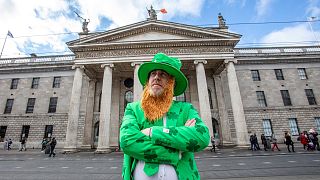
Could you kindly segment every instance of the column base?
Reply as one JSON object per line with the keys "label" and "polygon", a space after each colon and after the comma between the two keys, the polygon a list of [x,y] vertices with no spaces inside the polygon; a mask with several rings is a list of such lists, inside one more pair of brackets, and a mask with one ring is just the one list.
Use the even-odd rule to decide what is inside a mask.
{"label": "column base", "polygon": [[237,145],[236,148],[243,149],[248,149],[250,146],[247,144],[243,145]]}
{"label": "column base", "polygon": [[81,145],[81,149],[87,150],[92,149],[91,145]]}
{"label": "column base", "polygon": [[79,152],[80,151],[76,148],[64,148],[62,153],[65,154],[70,154]]}
{"label": "column base", "polygon": [[107,154],[112,152],[113,151],[109,148],[99,148],[93,153],[98,154]]}

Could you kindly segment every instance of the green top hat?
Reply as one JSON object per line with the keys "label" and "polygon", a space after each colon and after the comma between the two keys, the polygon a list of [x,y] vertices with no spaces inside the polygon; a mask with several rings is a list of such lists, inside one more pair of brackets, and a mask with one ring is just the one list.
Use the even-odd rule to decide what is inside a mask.
{"label": "green top hat", "polygon": [[146,83],[147,83],[149,75],[150,72],[156,70],[162,70],[166,72],[175,78],[174,96],[177,96],[181,94],[186,90],[188,83],[187,79],[184,74],[180,71],[180,69],[182,65],[181,61],[177,58],[170,57],[162,53],[157,53],[154,57],[151,62],[146,62],[141,65],[138,71],[138,75],[140,82],[144,87]]}

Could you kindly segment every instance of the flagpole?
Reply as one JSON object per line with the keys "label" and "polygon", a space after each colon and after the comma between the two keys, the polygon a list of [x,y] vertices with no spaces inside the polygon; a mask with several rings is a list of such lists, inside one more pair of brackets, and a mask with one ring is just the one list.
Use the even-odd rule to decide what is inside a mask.
{"label": "flagpole", "polygon": [[1,59],[3,51],[7,38],[7,33],[5,39],[1,52],[0,57]]}

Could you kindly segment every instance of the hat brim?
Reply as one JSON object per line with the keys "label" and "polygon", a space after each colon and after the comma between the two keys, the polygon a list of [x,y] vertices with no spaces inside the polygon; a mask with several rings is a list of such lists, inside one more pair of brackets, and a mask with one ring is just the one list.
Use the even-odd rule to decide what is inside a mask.
{"label": "hat brim", "polygon": [[138,71],[138,75],[140,82],[144,87],[148,80],[149,73],[154,70],[162,70],[166,72],[175,78],[174,96],[177,96],[183,94],[186,89],[188,85],[188,83],[187,79],[181,71],[174,67],[168,64],[151,62],[147,62],[143,64],[142,64],[139,69]]}

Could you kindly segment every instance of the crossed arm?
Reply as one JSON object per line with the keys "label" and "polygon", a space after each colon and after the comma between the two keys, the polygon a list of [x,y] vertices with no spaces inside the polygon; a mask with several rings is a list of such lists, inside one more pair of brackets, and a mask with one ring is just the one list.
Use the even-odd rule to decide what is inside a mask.
{"label": "crossed arm", "polygon": [[154,126],[151,128],[139,129],[137,118],[130,104],[126,108],[125,114],[120,131],[120,145],[124,152],[136,159],[148,162],[161,163],[167,163],[175,165],[179,162],[179,151],[190,152],[199,151],[208,146],[209,140],[209,136],[208,129],[201,120],[197,112],[193,107],[188,110],[187,120],[183,126],[177,127],[169,127],[165,128],[162,126]]}

